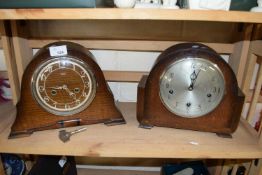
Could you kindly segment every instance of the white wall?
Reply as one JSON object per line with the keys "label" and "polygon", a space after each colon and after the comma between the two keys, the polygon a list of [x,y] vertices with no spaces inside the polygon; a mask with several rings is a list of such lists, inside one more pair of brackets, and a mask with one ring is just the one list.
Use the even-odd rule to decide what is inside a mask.
{"label": "white wall", "polygon": [[[103,70],[118,70],[125,71],[123,70],[130,71],[145,71],[149,72],[157,57],[160,53],[140,52],[115,51],[104,51],[92,50],[91,52],[93,53],[96,58],[98,63],[102,69]],[[135,102],[137,97],[137,87],[138,83],[118,83],[113,82],[109,83],[110,87],[114,94],[116,100],[120,101],[129,102]]]}
{"label": "white wall", "polygon": [[0,50],[0,71],[5,71],[7,69],[6,66],[4,58],[4,55],[3,50]]}

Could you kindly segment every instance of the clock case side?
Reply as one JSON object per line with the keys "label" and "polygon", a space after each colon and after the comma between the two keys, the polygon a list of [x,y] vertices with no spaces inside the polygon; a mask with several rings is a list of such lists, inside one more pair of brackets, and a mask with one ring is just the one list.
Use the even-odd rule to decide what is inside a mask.
{"label": "clock case side", "polygon": [[[15,121],[11,128],[11,132],[8,138],[13,138],[27,136],[31,135],[33,132],[37,131],[82,125],[94,124],[99,123],[103,123],[110,126],[110,125],[125,124],[125,121],[120,111],[116,106],[114,98],[112,93],[105,79],[102,71],[99,66],[96,62],[94,56],[84,47],[78,44],[70,42],[56,42],[48,45],[38,51],[29,64],[26,69],[23,75],[22,82],[21,93],[21,97],[17,105],[17,113]],[[50,113],[43,109],[36,101],[32,95],[31,88],[31,82],[34,71],[39,65],[46,61],[56,57],[51,57],[49,51],[49,47],[56,46],[60,46],[62,45],[66,45],[68,54],[63,56],[67,56],[78,59],[88,65],[95,77],[97,85],[96,89],[96,93],[94,99],[88,107],[82,111],[76,114],[68,116],[58,116]]]}
{"label": "clock case side", "polygon": [[[197,43],[183,43],[170,47],[158,57],[153,68],[148,76],[143,76],[138,86],[137,117],[141,127],[146,128],[150,128],[154,126],[166,127],[201,131],[212,132],[220,134],[231,134],[237,129],[240,118],[245,97],[239,88],[235,74],[229,65],[212,49],[204,45]],[[218,65],[224,76],[226,84],[225,91],[225,95],[218,107],[217,107],[211,112],[203,116],[196,118],[184,118],[170,112],[163,104],[160,98],[159,89],[160,78],[166,67],[176,61],[186,57],[199,57],[208,59]]]}

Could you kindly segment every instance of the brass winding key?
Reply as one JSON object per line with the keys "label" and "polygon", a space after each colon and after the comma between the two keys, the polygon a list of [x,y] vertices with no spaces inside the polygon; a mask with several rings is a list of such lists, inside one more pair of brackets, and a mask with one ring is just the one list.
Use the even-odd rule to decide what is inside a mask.
{"label": "brass winding key", "polygon": [[86,127],[82,127],[84,128],[77,129],[73,131],[69,131],[69,132],[65,130],[60,130],[59,133],[59,139],[65,143],[65,142],[69,141],[71,136],[77,133],[85,131],[87,128]]}

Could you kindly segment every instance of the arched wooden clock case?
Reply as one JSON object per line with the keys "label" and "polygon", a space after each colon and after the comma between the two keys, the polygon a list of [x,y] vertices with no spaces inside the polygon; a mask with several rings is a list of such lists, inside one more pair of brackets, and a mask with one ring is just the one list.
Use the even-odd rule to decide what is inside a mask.
{"label": "arched wooden clock case", "polygon": [[[19,102],[17,105],[17,114],[16,119],[11,129],[10,138],[25,136],[29,135],[36,131],[65,127],[100,123],[104,123],[108,125],[122,124],[126,123],[120,112],[115,105],[114,98],[106,82],[102,71],[96,62],[92,54],[84,47],[75,43],[67,42],[57,42],[48,45],[39,50],[27,67],[23,75],[21,91],[21,97]],[[45,109],[46,104],[40,104],[41,100],[36,98],[37,94],[34,90],[35,82],[39,79],[35,78],[42,72],[37,69],[45,64],[54,60],[54,59],[58,61],[66,57],[72,61],[81,64],[79,67],[84,67],[88,70],[84,76],[89,77],[89,85],[92,79],[92,91],[87,90],[82,93],[88,93],[90,98],[83,102],[86,104],[81,108],[75,110],[63,112],[56,112],[47,108]],[[56,47],[59,46],[66,46],[67,54],[62,56],[50,56],[50,47]],[[71,79],[77,79],[77,76],[70,75],[70,68],[64,72],[69,74],[65,76],[54,76],[51,83],[61,82],[61,79],[67,79],[76,83]],[[64,85],[64,87],[60,85],[62,87],[53,87],[55,90],[49,91],[55,95],[60,91],[59,93],[63,93],[67,95],[76,95]],[[56,97],[60,101],[69,97],[64,96]]]}
{"label": "arched wooden clock case", "polygon": [[[239,90],[236,77],[233,71],[227,63],[212,49],[204,45],[196,43],[183,43],[171,47],[164,51],[158,58],[153,68],[148,76],[143,76],[138,86],[137,109],[137,118],[142,128],[150,128],[154,126],[166,127],[212,132],[220,134],[229,134],[234,132],[237,128],[239,122],[244,101],[244,94]],[[160,84],[161,86],[161,78],[170,66],[182,60],[183,61],[196,58],[201,58],[201,60],[209,62],[219,69],[224,80],[224,94],[216,107],[200,116],[190,116],[188,117],[182,116],[168,108],[160,97],[161,93]],[[183,79],[190,78],[186,74]],[[176,75],[174,75],[174,82],[176,82]],[[186,103],[184,105],[192,105]]]}

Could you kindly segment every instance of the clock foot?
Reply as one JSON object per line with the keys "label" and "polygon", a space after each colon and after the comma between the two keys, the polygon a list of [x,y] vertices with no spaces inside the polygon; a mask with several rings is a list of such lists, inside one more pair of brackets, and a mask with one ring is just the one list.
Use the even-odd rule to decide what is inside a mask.
{"label": "clock foot", "polygon": [[141,124],[140,122],[139,127],[139,128],[148,129],[150,129],[154,127],[153,125]]}
{"label": "clock foot", "polygon": [[19,132],[11,132],[9,136],[8,135],[8,139],[12,139],[16,138],[27,137],[31,135],[32,133],[33,135],[33,131],[23,131]]}
{"label": "clock foot", "polygon": [[217,136],[223,138],[231,138],[232,140],[232,135],[230,134],[228,134],[216,133]]}
{"label": "clock foot", "polygon": [[126,124],[126,121],[122,118],[119,118],[115,119],[111,119],[103,123],[108,126],[112,126],[117,125]]}

